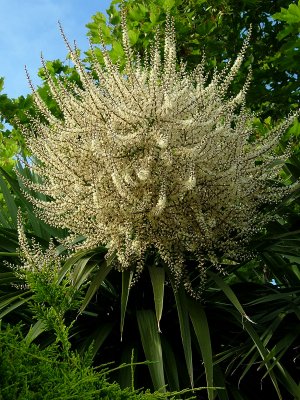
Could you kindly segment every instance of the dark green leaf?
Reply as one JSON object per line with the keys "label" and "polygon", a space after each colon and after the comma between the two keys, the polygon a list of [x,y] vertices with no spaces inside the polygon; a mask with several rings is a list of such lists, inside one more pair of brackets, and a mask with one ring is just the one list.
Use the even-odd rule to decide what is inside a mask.
{"label": "dark green leaf", "polygon": [[157,324],[159,332],[160,332],[160,322],[162,315],[164,297],[165,271],[164,268],[159,266],[149,266],[148,268],[151,280],[153,290],[154,298],[155,310],[156,312]]}
{"label": "dark green leaf", "polygon": [[190,316],[200,348],[205,369],[206,378],[206,382],[208,387],[208,396],[209,400],[214,400],[214,391],[212,388],[214,387],[213,372],[213,368],[212,349],[211,344],[210,333],[206,315],[204,308],[200,304],[193,300],[189,300],[188,305],[189,312]]}
{"label": "dark green leaf", "polygon": [[143,347],[146,358],[150,363],[148,367],[150,372],[151,377],[155,390],[165,392],[165,383],[163,363],[162,353],[162,349],[159,331],[158,333],[156,318],[154,312],[151,310],[138,310],[137,313],[137,319],[142,342]]}
{"label": "dark green leaf", "polygon": [[122,271],[122,284],[121,305],[121,310],[120,327],[121,341],[122,341],[124,325],[125,317],[127,306],[130,288],[131,283],[133,275],[133,271],[129,270],[124,270],[126,271]]}

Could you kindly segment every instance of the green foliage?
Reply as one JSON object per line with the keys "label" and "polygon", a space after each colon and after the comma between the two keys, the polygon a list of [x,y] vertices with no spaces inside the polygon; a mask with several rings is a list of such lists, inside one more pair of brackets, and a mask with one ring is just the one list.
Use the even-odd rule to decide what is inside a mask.
{"label": "green foliage", "polygon": [[28,343],[24,337],[20,325],[14,327],[8,326],[0,331],[0,398],[4,400],[27,400],[78,399],[91,400],[95,399],[112,400],[144,400],[174,398],[171,394],[150,393],[149,391],[143,393],[128,389],[121,390],[118,384],[108,382],[109,369],[105,368],[97,372],[91,367],[88,353],[84,359],[74,352],[68,352],[68,358],[62,357],[60,347],[55,343],[44,348],[32,343]]}
{"label": "green foliage", "polygon": [[[17,324],[13,329],[8,325],[4,331],[0,331],[0,369],[1,383],[0,396],[4,399],[18,399],[22,400],[39,399],[71,399],[75,398],[116,400],[127,399],[153,399],[174,398],[172,394],[164,391],[164,395],[160,393],[140,392],[135,391],[133,386],[129,389],[121,390],[117,384],[109,384],[107,380],[108,368],[98,372],[91,367],[92,353],[90,349],[82,356],[71,350],[71,344],[69,340],[70,330],[75,321],[73,321],[68,325],[65,318],[66,314],[73,309],[78,309],[81,301],[80,291],[76,287],[73,280],[74,276],[69,269],[61,268],[63,259],[50,257],[52,250],[51,246],[43,258],[43,253],[39,245],[35,241],[29,248],[22,231],[19,226],[19,239],[23,256],[23,264],[18,267],[16,274],[26,285],[32,293],[29,303],[29,306],[33,313],[33,319],[38,319],[39,323],[32,327],[25,338],[22,334],[21,327]],[[37,335],[32,332],[37,329],[39,334],[44,331],[54,331],[55,342],[43,348],[31,342]]]}
{"label": "green foliage", "polygon": [[[289,8],[290,0],[275,1],[245,0],[238,2],[230,0],[189,0],[185,2],[174,0],[167,2],[163,0],[128,0],[124,3],[127,10],[127,21],[131,42],[138,51],[143,54],[153,39],[157,28],[162,26],[166,18],[166,14],[170,12],[174,19],[178,45],[178,58],[184,60],[191,69],[198,64],[205,51],[207,58],[207,67],[211,69],[223,66],[230,60],[234,59],[251,24],[252,33],[250,46],[247,59],[240,73],[233,90],[237,90],[245,80],[250,63],[252,65],[253,77],[247,100],[248,107],[261,113],[264,118],[271,116],[276,120],[280,119],[299,103],[298,66],[299,64],[297,26],[298,5],[292,4]],[[87,26],[89,30],[88,34],[94,44],[100,44],[99,32],[101,32],[103,42],[109,49],[112,44],[113,58],[123,62],[124,56],[120,49],[114,46],[115,41],[121,42],[120,20],[119,9],[121,4],[121,0],[114,0],[107,11],[110,25],[106,25],[105,15],[98,13],[93,16],[91,21]],[[288,25],[285,42],[282,44],[282,30],[285,21],[293,25]],[[288,11],[283,11],[278,18],[280,7],[287,7]],[[89,52],[87,52],[87,62],[89,59]],[[277,18],[276,24],[272,18]]]}
{"label": "green foliage", "polygon": [[[16,118],[19,118],[22,122],[28,118],[25,115],[26,111],[32,106],[31,96],[27,96],[26,100],[22,95],[17,99],[11,99],[5,94],[0,94],[0,166],[4,168],[10,173],[16,162],[16,154],[25,149],[24,139],[17,127],[16,122]],[[4,79],[0,77],[0,93],[3,89]]]}
{"label": "green foliage", "polygon": [[277,38],[281,45],[280,49],[280,53],[271,60],[281,71],[285,71],[285,73],[295,80],[296,86],[292,84],[293,90],[299,93],[299,86],[297,82],[299,78],[299,63],[300,59],[299,52],[300,40],[299,36],[300,30],[300,2],[297,4],[292,3],[286,8],[281,8],[280,12],[273,14],[273,18],[277,21],[281,21],[284,23],[283,28],[277,33]]}
{"label": "green foliage", "polygon": [[57,270],[54,265],[45,265],[44,269],[40,271],[28,271],[22,272],[25,281],[33,294],[29,303],[29,306],[33,313],[34,317],[42,322],[44,329],[55,332],[56,342],[61,344],[63,353],[67,355],[70,349],[69,334],[72,324],[69,326],[66,325],[65,314],[72,309],[78,309],[80,305],[80,295],[76,288],[72,285],[68,276],[62,276],[61,271]]}
{"label": "green foliage", "polygon": [[43,349],[34,344],[28,344],[22,335],[21,329],[17,326],[13,328],[9,326],[5,330],[1,330],[0,353],[1,398],[8,400],[23,399],[42,399],[79,398],[84,392],[87,399],[92,399],[102,386],[107,386],[104,381],[104,375],[97,377],[84,361],[74,354],[71,360],[61,360],[61,356],[59,346],[55,345],[51,345]]}
{"label": "green foliage", "polygon": [[[105,260],[106,248],[76,253],[65,262],[63,270],[67,279],[50,286],[44,276],[34,277],[30,285],[36,288],[40,303],[32,307],[33,292],[11,286],[25,284],[3,263],[0,267],[0,313],[4,320],[14,323],[20,319],[26,324],[25,333],[33,321],[33,312],[38,313],[39,319],[23,341],[19,328],[8,328],[7,332],[1,331],[1,392],[3,399],[68,398],[72,395],[98,396],[109,399],[150,399],[152,395],[122,392],[117,385],[109,386],[101,373],[97,376],[83,360],[82,355],[92,356],[95,366],[112,361],[130,364],[132,351],[137,362],[148,359],[149,365],[132,365],[133,375],[127,366],[110,374],[125,387],[139,386],[161,388],[164,381],[170,391],[190,386],[216,386],[222,388],[201,393],[202,397],[226,400],[268,398],[299,399],[299,324],[300,314],[299,293],[300,281],[299,188],[279,206],[277,219],[252,244],[253,258],[240,265],[225,265],[229,275],[221,277],[209,276],[202,294],[203,303],[190,298],[181,287],[175,287],[164,265],[158,265],[159,273],[146,269],[137,284],[131,288],[131,277],[114,272],[114,259]],[[192,68],[199,62],[205,49],[208,69],[219,68],[235,56],[250,25],[253,31],[247,60],[233,88],[235,92],[245,80],[250,63],[253,70],[253,79],[247,105],[260,113],[254,122],[259,137],[299,104],[299,4],[284,0],[277,1],[245,0],[238,2],[231,0],[190,0],[186,1],[142,0],[126,0],[129,35],[132,44],[143,55],[157,28],[163,25],[168,11],[174,16],[180,57]],[[46,248],[50,237],[63,237],[65,232],[58,232],[41,222],[22,193],[19,180],[11,171],[15,149],[24,149],[23,139],[14,120],[16,116],[23,126],[29,123],[26,113],[33,113],[32,96],[13,99],[0,95],[1,119],[13,126],[12,131],[1,126],[2,178],[0,182],[5,204],[0,213],[0,259],[18,263],[15,209],[20,205],[25,215],[26,232],[29,238],[33,236]],[[114,61],[125,61],[121,43],[119,0],[113,0],[108,12],[110,26],[101,13],[96,13],[88,27],[90,40],[96,44],[100,44],[99,31]],[[286,133],[284,147],[291,135],[295,135],[295,153],[285,165],[283,172],[289,182],[299,181],[300,174],[299,151],[299,120]],[[66,291],[72,297],[81,287],[83,299],[79,316],[76,309],[65,307],[62,315],[53,311]],[[58,79],[65,75],[73,82],[81,85],[74,69],[56,60],[46,63],[47,71]],[[57,105],[49,95],[45,81],[45,71],[40,71],[42,82],[39,90],[48,108],[58,115]],[[19,171],[33,179],[28,169],[18,165]],[[63,342],[70,357],[61,360]],[[70,352],[67,340],[81,355]],[[42,349],[42,346],[57,339],[56,343]],[[90,53],[86,52],[86,63],[90,62]],[[48,312],[45,304],[55,304]],[[163,398],[163,393],[157,393],[154,398]],[[32,392],[33,383],[37,396]],[[58,253],[62,249],[57,242]]]}
{"label": "green foliage", "polygon": [[[293,3],[289,5],[288,9],[283,8],[282,7],[280,12],[273,15],[273,18],[283,21],[285,21],[290,27],[290,29],[298,29],[299,31],[300,17],[300,3],[298,0],[298,5]],[[285,35],[291,33],[291,31],[287,31]],[[279,35],[282,36],[282,34]]]}

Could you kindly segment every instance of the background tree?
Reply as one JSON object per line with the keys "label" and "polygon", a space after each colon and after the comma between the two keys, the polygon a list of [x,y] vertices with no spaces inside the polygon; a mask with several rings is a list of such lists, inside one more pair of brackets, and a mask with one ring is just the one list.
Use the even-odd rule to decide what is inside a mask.
{"label": "background tree", "polygon": [[[183,2],[179,0],[152,0],[148,2],[142,0],[134,1],[128,0],[125,5],[128,10],[127,20],[131,43],[142,54],[153,39],[156,28],[162,25],[169,10],[174,18],[178,48],[178,57],[187,62],[188,67],[192,68],[199,63],[204,51],[206,55],[208,68],[221,67],[234,58],[242,45],[243,39],[252,25],[252,33],[247,60],[241,69],[236,85],[241,85],[245,78],[250,64],[253,70],[253,80],[248,95],[247,103],[252,110],[261,112],[263,116],[270,116],[276,120],[284,116],[299,103],[298,65],[299,59],[297,36],[299,32],[299,7],[295,4],[285,12],[279,13],[281,7],[289,7],[289,1],[283,0],[278,1],[244,0],[238,2],[230,0],[205,1],[189,0]],[[108,11],[110,26],[106,26],[104,14],[98,13],[92,17],[92,22],[87,25],[89,29],[88,35],[95,44],[99,44],[99,30],[101,31],[104,43],[112,46],[111,56],[117,60],[122,56],[122,50],[120,46],[120,16],[118,11],[121,1],[113,0]],[[288,28],[284,28],[284,22],[288,23]]]}

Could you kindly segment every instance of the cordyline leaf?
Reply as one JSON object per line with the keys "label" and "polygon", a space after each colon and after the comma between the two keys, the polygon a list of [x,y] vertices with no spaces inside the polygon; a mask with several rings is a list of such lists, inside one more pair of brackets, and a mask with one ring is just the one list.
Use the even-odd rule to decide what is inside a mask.
{"label": "cordyline leaf", "polygon": [[165,273],[165,269],[162,267],[153,266],[149,266],[149,272],[151,280],[153,290],[155,307],[157,321],[157,325],[160,333],[160,322],[162,315],[164,296]]}
{"label": "cordyline leaf", "polygon": [[213,279],[233,305],[239,312],[242,316],[242,318],[244,318],[248,321],[252,323],[254,323],[247,315],[238,299],[232,289],[226,284],[222,278],[221,278],[216,274],[208,270],[207,274]]}
{"label": "cordyline leaf", "polygon": [[92,255],[89,257],[83,258],[79,260],[76,264],[76,265],[72,274],[72,281],[74,286],[78,289],[79,289],[82,284],[87,281],[87,280],[89,276],[97,266],[98,265],[98,261],[94,260],[95,261],[89,262]]}
{"label": "cordyline leaf", "polygon": [[163,365],[162,352],[162,348],[160,339],[160,335],[157,329],[157,324],[155,315],[152,310],[138,310],[137,313],[137,319],[142,342],[143,347],[146,359],[150,362],[148,366],[153,384],[155,390],[162,392],[166,392],[165,386],[164,369]]}
{"label": "cordyline leaf", "polygon": [[83,345],[80,350],[81,355],[82,354],[87,350],[89,349],[91,344],[93,345],[92,348],[91,357],[94,358],[104,342],[111,332],[115,324],[111,323],[107,322],[108,323],[103,323],[98,327],[96,329],[88,338],[83,344]]}
{"label": "cordyline leaf", "polygon": [[[256,347],[255,345],[243,356],[238,364],[235,369],[236,370],[240,367],[245,365],[245,367],[243,371],[239,377],[239,381],[238,379],[239,385],[249,371],[257,361],[260,355],[258,352],[255,352]],[[254,353],[250,359],[248,358],[251,353]],[[247,360],[246,364],[245,361],[245,360]]]}
{"label": "cordyline leaf", "polygon": [[283,283],[285,285],[291,286],[295,287],[295,286],[299,285],[299,278],[290,267],[289,263],[278,253],[267,252],[263,252],[261,255],[263,259],[270,269],[271,270],[276,282],[279,284]]}
{"label": "cordyline leaf", "polygon": [[214,400],[214,390],[212,389],[214,385],[213,376],[213,364],[211,343],[209,327],[208,324],[205,311],[201,305],[195,301],[189,300],[188,303],[188,307],[189,313],[200,348],[205,369],[206,378],[208,395],[209,400]]}
{"label": "cordyline leaf", "polygon": [[280,363],[276,363],[278,364],[276,365],[279,370],[281,374],[281,379],[283,383],[289,392],[294,396],[295,400],[300,398],[300,385],[299,383],[297,384],[286,369],[285,367],[284,369]]}
{"label": "cordyline leaf", "polygon": [[13,303],[13,302],[21,300],[25,295],[25,297],[31,294],[30,293],[28,290],[28,292],[19,294],[15,294],[16,292],[6,294],[0,297],[0,310],[5,308]]}
{"label": "cordyline leaf", "polygon": [[0,212],[0,223],[3,227],[8,228],[10,227],[7,214],[2,212],[1,210]]}
{"label": "cordyline leaf", "polygon": [[17,237],[16,230],[12,229],[8,229],[3,227],[0,227],[0,248],[2,251],[12,253],[16,253],[16,250],[19,246]]}
{"label": "cordyline leaf", "polygon": [[0,256],[11,257],[18,257],[20,254],[19,253],[11,252],[0,252]]}
{"label": "cordyline leaf", "polygon": [[134,391],[134,374],[137,363],[138,356],[139,352],[137,347],[131,343],[126,345],[122,346],[122,350],[121,361],[118,377],[117,381],[121,388],[127,388],[131,387]]}
{"label": "cordyline leaf", "polygon": [[[274,364],[269,368],[273,368],[281,358],[291,346],[293,342],[295,342],[298,338],[300,333],[300,329],[295,329],[295,332],[292,332],[284,336],[280,341],[276,343],[272,349],[262,362],[258,368],[259,369],[263,366],[268,362],[273,362],[271,361],[275,360]],[[263,377],[263,378],[267,375],[267,371]]]}
{"label": "cordyline leaf", "polygon": [[187,297],[184,289],[180,286],[177,290],[174,286],[172,282],[176,304],[177,311],[179,320],[180,330],[182,342],[186,363],[192,389],[194,387],[193,372],[192,351],[191,344],[190,323],[188,314],[187,301]]}
{"label": "cordyline leaf", "polygon": [[[68,272],[79,262],[83,259],[90,259],[93,254],[90,254],[90,258],[86,256],[90,253],[90,250],[80,250],[75,253],[67,259],[59,273],[59,276],[58,283],[60,283]],[[76,273],[74,277],[73,276],[74,281],[73,282],[75,286],[76,277]]]}
{"label": "cordyline leaf", "polygon": [[110,258],[106,260],[99,265],[99,270],[92,280],[89,288],[86,294],[81,307],[78,313],[82,313],[85,309],[99,288],[103,282],[106,277],[113,267],[113,261],[115,257],[114,253]]}
{"label": "cordyline leaf", "polygon": [[122,284],[121,305],[121,315],[120,326],[121,342],[123,337],[123,332],[125,317],[127,306],[130,288],[131,283],[133,275],[133,271],[129,270],[126,270],[122,272]]}
{"label": "cordyline leaf", "polygon": [[[0,285],[6,284],[10,284],[16,279],[16,275],[12,272],[1,272],[0,275]],[[16,256],[20,255],[17,252]],[[4,253],[0,253],[0,257],[2,254]],[[9,255],[12,253],[6,253]]]}
{"label": "cordyline leaf", "polygon": [[[223,291],[224,293],[245,320],[243,321],[243,325],[246,330],[251,338],[263,360],[265,361],[266,357],[268,356],[269,352],[265,347],[263,343],[260,339],[258,335],[253,328],[253,327],[249,322],[254,323],[246,314],[243,308],[231,288],[218,276],[212,272],[208,272],[209,276],[211,277]],[[268,371],[268,375],[269,375],[276,391],[279,399],[283,399],[282,398],[276,377],[275,373],[269,368],[271,367],[269,362],[265,362]]]}
{"label": "cordyline leaf", "polygon": [[[255,349],[257,349],[255,342],[253,345],[247,353],[242,357],[240,357],[240,360],[236,368],[237,369],[245,365],[247,365],[246,366],[243,371],[243,372],[239,378],[239,382],[241,382],[251,368],[256,362],[257,364],[257,359],[260,355],[259,352],[255,351]],[[269,326],[267,330],[265,330],[263,334],[260,338],[264,347],[266,348],[266,347],[272,338],[273,334],[275,333],[279,326],[281,322],[283,317],[281,315],[277,315],[271,325]],[[270,361],[270,360],[269,356],[263,361]],[[253,354],[250,360],[248,358],[251,354],[252,352]],[[266,359],[269,358],[268,360]],[[258,369],[260,368],[259,366]],[[267,373],[268,375],[268,370]]]}
{"label": "cordyline leaf", "polygon": [[[261,356],[261,358],[265,361],[269,353],[269,352],[266,348],[251,324],[246,320],[243,325],[245,329],[251,338]],[[279,399],[281,400],[283,399],[280,391],[276,377],[274,373],[270,368],[270,363],[266,361],[265,365],[267,369],[269,375],[272,381],[274,387],[277,393]]]}
{"label": "cordyline leaf", "polygon": [[163,336],[161,338],[163,352],[164,370],[166,374],[166,376],[168,383],[168,388],[172,391],[177,391],[180,389],[178,371],[179,371],[178,366],[176,362],[176,358],[173,350],[170,344],[167,339]]}
{"label": "cordyline leaf", "polygon": [[[0,314],[0,319],[11,312],[30,300],[30,297],[24,298],[22,298],[22,295],[18,295],[20,296],[14,296],[9,303],[10,303],[16,298],[20,298],[8,307],[3,310]],[[3,308],[3,304],[0,304],[0,309]],[[28,295],[28,293],[24,294],[27,295]]]}
{"label": "cordyline leaf", "polygon": [[221,386],[222,389],[217,388],[217,393],[218,393],[216,398],[219,400],[230,400],[228,394],[227,390],[224,390],[226,385],[226,382],[224,374],[222,370],[218,365],[214,365],[214,379],[215,383],[219,386]]}
{"label": "cordyline leaf", "polygon": [[236,389],[232,384],[231,390],[232,400],[245,400],[245,397],[240,393],[239,389]]}
{"label": "cordyline leaf", "polygon": [[[25,198],[24,194],[21,189],[25,186],[19,180],[9,174],[0,166],[0,172],[4,177],[10,186],[12,190],[17,197],[19,202],[22,204],[22,208],[26,208],[27,215],[33,231],[36,235],[44,239],[49,240],[51,236],[54,237],[60,237],[64,236],[61,230],[52,227],[46,224],[42,221],[34,214],[33,209],[33,205]],[[22,175],[35,181],[38,179],[35,174],[24,169],[20,163],[18,165],[18,172]],[[10,204],[10,210],[11,215],[15,215],[15,207],[17,206],[12,203],[13,198],[10,194],[11,199],[9,200]],[[35,197],[39,199],[39,194],[35,192]]]}
{"label": "cordyline leaf", "polygon": [[42,320],[38,320],[34,325],[30,327],[30,329],[25,338],[26,343],[29,344],[35,339],[42,333],[45,331],[45,325]]}

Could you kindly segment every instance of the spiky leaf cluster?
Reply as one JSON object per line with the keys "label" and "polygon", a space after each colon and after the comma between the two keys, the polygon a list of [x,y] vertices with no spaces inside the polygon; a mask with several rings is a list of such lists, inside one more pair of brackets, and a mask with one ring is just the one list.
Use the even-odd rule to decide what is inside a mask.
{"label": "spiky leaf cluster", "polygon": [[52,226],[67,228],[73,235],[83,235],[86,239],[83,245],[88,247],[106,243],[110,253],[116,250],[121,270],[140,264],[149,248],[155,248],[179,279],[184,266],[184,256],[190,252],[200,259],[207,256],[213,259],[218,255],[237,258],[242,254],[249,239],[264,226],[269,217],[263,211],[263,205],[279,201],[288,189],[274,184],[278,177],[281,163],[286,154],[279,159],[272,153],[282,134],[291,121],[291,117],[265,138],[253,142],[249,140],[254,134],[251,121],[252,117],[244,105],[249,79],[237,95],[229,97],[228,92],[231,84],[242,63],[248,39],[234,62],[221,72],[216,71],[210,79],[204,72],[204,61],[192,71],[188,71],[183,63],[177,64],[174,26],[169,18],[166,24],[163,51],[158,36],[148,56],[142,60],[132,50],[123,20],[123,47],[126,57],[126,66],[122,69],[112,62],[107,51],[102,49],[104,65],[100,65],[95,56],[91,71],[87,71],[79,58],[77,49],[69,47],[70,54],[81,80],[81,87],[48,76],[48,83],[52,96],[60,108],[63,118],[55,118],[35,91],[34,97],[42,118],[33,120],[31,131],[25,132],[29,148],[38,161],[32,168],[43,178],[42,184],[24,183],[30,188],[49,196],[49,202],[31,198],[43,219]]}

